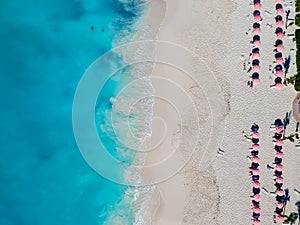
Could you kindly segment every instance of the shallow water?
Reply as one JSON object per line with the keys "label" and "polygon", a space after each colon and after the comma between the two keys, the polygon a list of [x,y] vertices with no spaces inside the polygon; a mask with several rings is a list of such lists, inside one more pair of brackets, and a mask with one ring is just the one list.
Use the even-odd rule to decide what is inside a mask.
{"label": "shallow water", "polygon": [[[108,217],[117,207],[123,206],[123,216],[128,217],[127,222],[132,220],[132,209],[122,201],[127,187],[115,184],[101,177],[92,170],[83,159],[76,145],[72,130],[72,102],[76,86],[87,67],[100,55],[112,48],[112,44],[116,39],[116,35],[126,35],[140,15],[134,6],[142,1],[128,1],[123,4],[113,0],[71,0],[59,1],[55,0],[27,1],[18,1],[2,0],[0,10],[1,65],[0,70],[1,106],[0,111],[2,116],[0,142],[1,147],[0,170],[1,185],[0,198],[0,225],[48,225],[58,224],[83,225],[104,224]],[[116,84],[111,83],[105,96],[106,100],[113,95]],[[115,145],[111,141],[110,148]]]}

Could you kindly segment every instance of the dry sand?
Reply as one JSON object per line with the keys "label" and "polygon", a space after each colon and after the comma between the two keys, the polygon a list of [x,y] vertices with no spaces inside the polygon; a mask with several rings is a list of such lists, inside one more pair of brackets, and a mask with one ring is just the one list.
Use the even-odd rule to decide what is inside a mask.
{"label": "dry sand", "polygon": [[[266,165],[272,163],[274,156],[272,141],[272,131],[268,128],[276,118],[283,118],[286,112],[291,110],[293,98],[296,94],[292,86],[286,87],[281,92],[269,87],[274,79],[267,69],[273,60],[274,29],[266,28],[267,23],[274,24],[274,2],[264,2],[262,11],[267,10],[273,13],[270,17],[263,13],[261,58],[261,84],[251,89],[247,88],[248,75],[243,70],[243,62],[242,54],[249,55],[251,48],[249,42],[252,37],[245,34],[252,25],[251,13],[253,10],[248,1],[218,0],[165,0],[167,9],[158,34],[158,40],[175,43],[179,46],[173,48],[163,42],[158,42],[155,48],[158,60],[166,63],[157,63],[152,73],[152,79],[156,97],[154,109],[152,137],[147,145],[154,147],[148,154],[143,177],[146,181],[156,181],[162,178],[169,178],[157,184],[161,194],[161,202],[152,221],[153,225],[184,224],[190,225],[239,224],[251,224],[251,182],[248,175],[250,162],[246,159],[250,143],[244,140],[242,131],[248,131],[252,123],[258,123],[261,128],[261,181],[263,186],[273,191],[272,173],[266,169]],[[288,206],[288,212],[295,209],[291,206],[300,199],[292,190],[300,187],[300,153],[293,144],[286,141],[284,148],[285,153],[284,162],[285,168],[284,172],[285,182],[284,187],[290,189],[292,202]],[[265,224],[272,224],[275,199],[271,196],[263,194],[261,222]],[[162,0],[154,0],[149,19],[149,24],[157,24],[161,15]],[[169,168],[157,167],[157,169],[147,170],[147,166],[166,160],[174,151],[183,157],[176,157]],[[169,177],[169,169],[173,169],[174,164],[182,165],[194,150],[194,154],[183,169]],[[291,39],[285,38],[285,55],[291,54],[293,64],[296,56],[288,50],[295,47]],[[196,128],[199,123],[200,143],[193,147],[192,141],[197,135]],[[287,133],[294,131],[296,122],[292,119]],[[225,152],[224,156],[217,156],[217,148],[222,148]],[[199,55],[200,59],[187,52],[184,47]],[[195,109],[198,113],[198,120],[190,112]],[[160,13],[155,17],[155,6]],[[290,27],[288,33],[292,33],[295,27]],[[296,71],[292,64],[291,74]],[[187,101],[193,101],[193,108]],[[174,62],[169,66],[167,62]]]}

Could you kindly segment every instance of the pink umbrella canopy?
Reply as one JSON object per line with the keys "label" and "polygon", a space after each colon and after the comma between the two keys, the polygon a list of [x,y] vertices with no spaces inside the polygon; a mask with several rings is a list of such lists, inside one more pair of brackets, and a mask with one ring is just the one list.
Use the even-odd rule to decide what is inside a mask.
{"label": "pink umbrella canopy", "polygon": [[281,32],[276,34],[277,39],[282,40],[284,37],[284,33]]}
{"label": "pink umbrella canopy", "polygon": [[260,57],[260,53],[256,52],[257,53],[253,53],[252,58],[255,59],[259,59]]}
{"label": "pink umbrella canopy", "polygon": [[275,168],[277,171],[282,172],[284,168],[282,164],[277,164]]}
{"label": "pink umbrella canopy", "polygon": [[258,144],[252,144],[252,149],[256,151],[260,150],[260,145]]}
{"label": "pink umbrella canopy", "polygon": [[285,220],[284,216],[280,215],[277,216],[277,221],[280,222],[284,222]]}
{"label": "pink umbrella canopy", "polygon": [[260,202],[261,200],[261,196],[258,194],[257,194],[253,196],[253,198],[256,202]]}
{"label": "pink umbrella canopy", "polygon": [[276,22],[276,25],[279,27],[283,27],[284,26],[284,22],[281,20],[280,20]]}
{"label": "pink umbrella canopy", "polygon": [[261,212],[261,208],[256,206],[256,207],[253,208],[253,212],[259,214]]}
{"label": "pink umbrella canopy", "polygon": [[284,130],[283,126],[279,126],[277,127],[276,128],[276,133],[281,134],[282,134]]}
{"label": "pink umbrella canopy", "polygon": [[258,169],[252,169],[252,174],[255,175],[260,175],[260,170]]}
{"label": "pink umbrella canopy", "polygon": [[283,77],[284,76],[284,72],[281,70],[277,71],[276,72],[276,76],[279,77]]}
{"label": "pink umbrella canopy", "polygon": [[283,180],[284,181],[283,177],[279,176],[281,177],[278,177],[275,179],[276,183],[281,184],[283,184]]}
{"label": "pink umbrella canopy", "polygon": [[283,88],[283,84],[281,83],[277,83],[276,86],[277,91],[278,90],[282,90]]}
{"label": "pink umbrella canopy", "polygon": [[261,32],[261,28],[255,28],[253,31],[253,32],[255,35],[259,35]]}
{"label": "pink umbrella canopy", "polygon": [[252,69],[253,69],[254,72],[259,72],[260,70],[260,66],[258,65],[254,65]]}
{"label": "pink umbrella canopy", "polygon": [[276,3],[283,3],[283,0],[276,0]]}
{"label": "pink umbrella canopy", "polygon": [[260,188],[260,182],[258,181],[254,181],[253,183],[253,187],[256,188]]}
{"label": "pink umbrella canopy", "polygon": [[255,4],[254,5],[254,9],[256,10],[260,10],[262,6],[261,3],[257,3]]}
{"label": "pink umbrella canopy", "polygon": [[259,40],[257,40],[253,42],[254,47],[260,47],[261,43],[261,41]]}
{"label": "pink umbrella canopy", "polygon": [[255,78],[253,79],[252,80],[253,84],[256,85],[260,84],[260,79],[256,78]]}
{"label": "pink umbrella canopy", "polygon": [[280,139],[278,140],[276,140],[276,145],[279,146],[283,146],[284,142]]}
{"label": "pink umbrella canopy", "polygon": [[284,155],[284,153],[282,152],[277,152],[276,155],[277,158],[281,158],[282,159]]}
{"label": "pink umbrella canopy", "polygon": [[252,158],[252,162],[257,163],[261,162],[260,161],[260,158],[257,156],[253,156]]}
{"label": "pink umbrella canopy", "polygon": [[278,52],[282,52],[284,50],[284,46],[282,45],[278,45],[276,48],[276,49]]}
{"label": "pink umbrella canopy", "polygon": [[254,220],[253,223],[253,225],[261,225],[261,224],[260,220]]}
{"label": "pink umbrella canopy", "polygon": [[277,13],[278,15],[282,15],[284,12],[285,11],[281,8],[279,9],[277,9]]}
{"label": "pink umbrella canopy", "polygon": [[283,64],[284,60],[282,57],[276,59],[276,64]]}
{"label": "pink umbrella canopy", "polygon": [[281,209],[284,207],[284,206],[283,202],[277,202],[277,207]]}
{"label": "pink umbrella canopy", "polygon": [[262,19],[260,15],[256,15],[258,16],[254,16],[254,21],[256,22],[260,22]]}
{"label": "pink umbrella canopy", "polygon": [[280,196],[284,196],[285,194],[284,190],[280,189],[279,188],[276,192],[277,195]]}
{"label": "pink umbrella canopy", "polygon": [[258,132],[254,132],[250,135],[254,138],[259,139],[260,137],[260,133]]}

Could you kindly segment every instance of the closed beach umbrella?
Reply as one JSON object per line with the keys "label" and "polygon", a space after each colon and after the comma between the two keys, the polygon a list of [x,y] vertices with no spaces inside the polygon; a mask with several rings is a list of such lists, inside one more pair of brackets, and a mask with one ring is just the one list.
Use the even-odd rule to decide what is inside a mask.
{"label": "closed beach umbrella", "polygon": [[[275,84],[282,83],[282,78],[278,77],[277,76],[274,80]],[[283,125],[282,123],[281,127]]]}
{"label": "closed beach umbrella", "polygon": [[281,33],[283,33],[283,29],[279,27],[277,27],[275,31],[276,34]]}
{"label": "closed beach umbrella", "polygon": [[284,168],[282,164],[277,164],[275,168],[277,171],[282,172]]}
{"label": "closed beach umbrella", "polygon": [[284,33],[282,32],[276,34],[277,39],[281,39],[281,41],[284,37]]}
{"label": "closed beach umbrella", "polygon": [[257,144],[259,141],[259,139],[255,138],[253,138],[251,139],[252,143]]}
{"label": "closed beach umbrella", "polygon": [[252,79],[253,84],[255,85],[259,85],[260,83],[260,79],[256,78]]}
{"label": "closed beach umbrella", "polygon": [[254,9],[256,10],[260,10],[262,6],[261,3],[257,3],[255,4],[254,5]]}
{"label": "closed beach umbrella", "polygon": [[278,140],[276,140],[276,145],[279,146],[283,146],[284,142],[280,139]]}
{"label": "closed beach umbrella", "polygon": [[275,8],[276,10],[281,9],[283,8],[282,4],[278,3],[275,5]]}
{"label": "closed beach umbrella", "polygon": [[282,178],[284,177],[279,176],[281,177],[277,177],[275,181],[277,182],[275,183],[282,184],[283,184],[284,179]]}
{"label": "closed beach umbrella", "polygon": [[279,45],[283,45],[283,41],[279,39],[278,38],[275,42],[275,47],[277,47]]}
{"label": "closed beach umbrella", "polygon": [[284,76],[284,72],[281,70],[277,71],[275,72],[277,73],[275,73],[277,77],[283,78],[282,77]]}
{"label": "closed beach umbrella", "polygon": [[260,138],[260,133],[258,132],[254,132],[250,135],[254,138]]}
{"label": "closed beach umbrella", "polygon": [[284,46],[282,45],[278,45],[276,48],[277,51],[279,52],[283,52],[284,48]]}
{"label": "closed beach umbrella", "polygon": [[285,220],[284,216],[280,215],[277,216],[277,221],[280,222],[284,222]]}
{"label": "closed beach umbrella", "polygon": [[259,53],[260,51],[260,49],[258,48],[253,48],[252,51],[252,53]]}
{"label": "closed beach umbrella", "polygon": [[282,152],[277,152],[276,155],[277,158],[283,158],[284,157],[284,153]]}
{"label": "closed beach umbrella", "polygon": [[257,59],[253,59],[252,62],[253,67],[255,65],[259,65],[260,63],[261,62]]}
{"label": "closed beach umbrella", "polygon": [[276,60],[276,64],[283,64],[284,60],[282,57],[281,58],[277,58]]}
{"label": "closed beach umbrella", "polygon": [[[282,125],[276,127],[276,133],[281,134],[283,133],[284,129]],[[280,120],[281,121],[281,120]],[[282,122],[281,123],[282,123]]]}
{"label": "closed beach umbrella", "polygon": [[282,127],[283,125],[283,123],[281,119],[277,118],[274,122],[274,125],[277,127]]}
{"label": "closed beach umbrella", "polygon": [[250,129],[251,129],[252,132],[255,132],[259,130],[259,126],[257,124],[253,124]]}
{"label": "closed beach umbrella", "polygon": [[275,18],[276,22],[284,20],[283,19],[281,15],[277,15]]}
{"label": "closed beach umbrella", "polygon": [[259,59],[260,57],[260,53],[258,52],[254,53],[253,52],[252,58],[255,59]]}
{"label": "closed beach umbrella", "polygon": [[260,70],[260,66],[258,65],[254,65],[256,66],[252,66],[254,67],[252,68],[254,72],[259,72]]}
{"label": "closed beach umbrella", "polygon": [[259,47],[261,45],[261,41],[259,40],[255,40],[253,43],[254,47]]}
{"label": "closed beach umbrella", "polygon": [[260,182],[258,181],[254,181],[253,183],[253,187],[256,188],[260,188]]}
{"label": "closed beach umbrella", "polygon": [[277,207],[280,209],[282,209],[284,206],[283,202],[277,202]]}
{"label": "closed beach umbrella", "polygon": [[258,194],[257,194],[253,196],[253,198],[256,202],[260,202],[261,200],[261,196]]}
{"label": "closed beach umbrella", "polygon": [[284,26],[284,22],[281,20],[280,20],[276,22],[276,25],[279,27],[283,27]]}
{"label": "closed beach umbrella", "polygon": [[260,161],[260,158],[257,156],[253,156],[252,158],[252,162],[257,163],[261,162]]}
{"label": "closed beach umbrella", "polygon": [[253,223],[253,225],[261,225],[261,224],[260,220],[254,220]]}
{"label": "closed beach umbrella", "polygon": [[258,16],[254,16],[254,21],[256,22],[260,22],[262,19],[260,15],[256,15]]}
{"label": "closed beach umbrella", "polygon": [[260,150],[260,145],[258,144],[252,144],[252,149],[256,151]]}
{"label": "closed beach umbrella", "polygon": [[284,196],[285,194],[284,190],[280,189],[279,188],[276,192],[277,195],[280,196]]}
{"label": "closed beach umbrella", "polygon": [[[251,77],[253,78],[251,79],[258,79],[259,78],[259,74],[256,72],[254,72]],[[257,138],[260,138],[256,136],[258,135],[257,134],[252,134],[252,137]],[[257,133],[259,132],[254,132]],[[253,137],[253,135],[254,135],[254,136]]]}
{"label": "closed beach umbrella", "polygon": [[254,22],[252,27],[254,28],[252,29],[259,28],[260,28],[260,24],[255,22],[255,24]]}

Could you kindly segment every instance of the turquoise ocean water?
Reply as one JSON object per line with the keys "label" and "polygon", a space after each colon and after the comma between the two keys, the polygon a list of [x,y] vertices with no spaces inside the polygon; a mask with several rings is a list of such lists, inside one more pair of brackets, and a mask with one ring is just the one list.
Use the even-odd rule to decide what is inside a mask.
{"label": "turquoise ocean water", "polygon": [[[89,167],[82,157],[76,145],[72,130],[72,103],[76,86],[87,67],[98,57],[112,48],[112,44],[117,37],[128,33],[134,33],[134,23],[140,19],[144,8],[143,1],[133,0],[124,1],[110,0],[48,0],[32,1],[2,0],[0,4],[0,47],[1,51],[0,82],[1,97],[0,102],[1,125],[0,146],[0,177],[1,181],[0,194],[0,225],[82,225],[115,224],[107,221],[111,216],[122,218],[123,224],[133,224],[133,211],[131,201],[123,202],[124,194],[128,188],[108,181],[97,174]],[[110,81],[99,97],[98,112],[111,108],[110,99],[118,88],[119,82]],[[112,153],[114,153],[116,144],[113,137],[108,137],[104,133],[100,135]],[[100,115],[97,122],[105,125],[106,121]],[[133,156],[126,159],[130,162],[135,158]]]}

